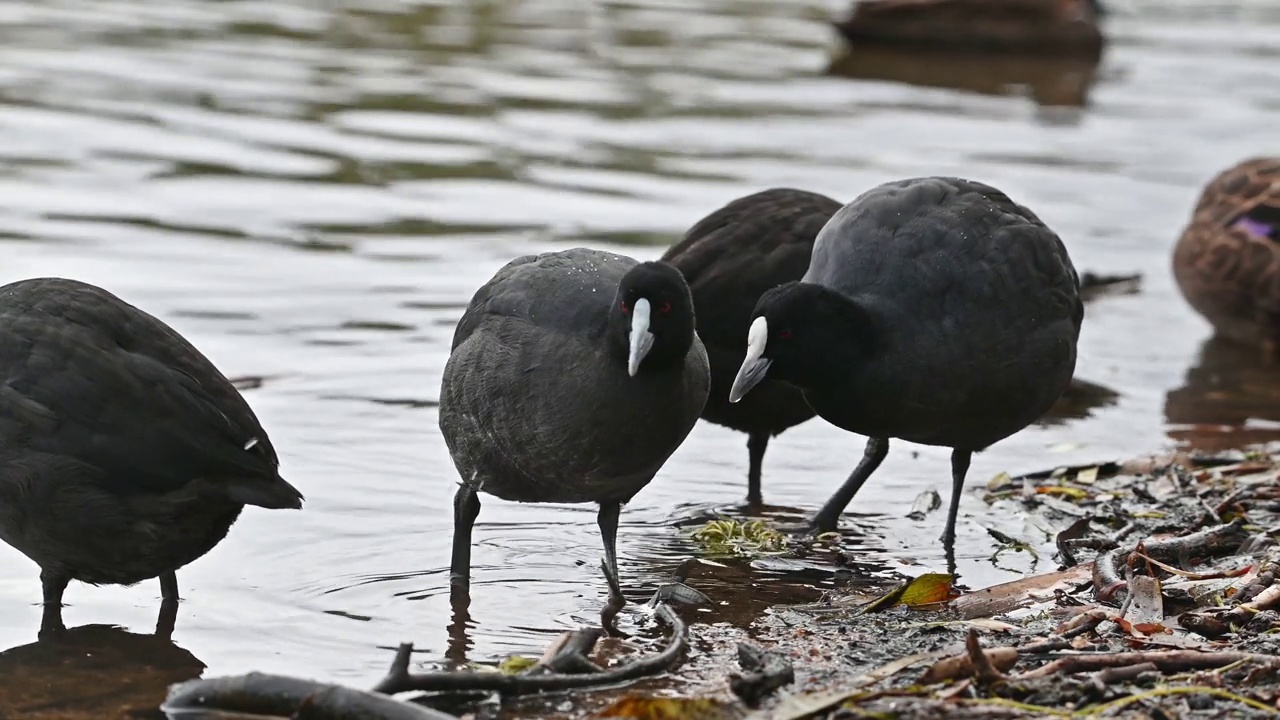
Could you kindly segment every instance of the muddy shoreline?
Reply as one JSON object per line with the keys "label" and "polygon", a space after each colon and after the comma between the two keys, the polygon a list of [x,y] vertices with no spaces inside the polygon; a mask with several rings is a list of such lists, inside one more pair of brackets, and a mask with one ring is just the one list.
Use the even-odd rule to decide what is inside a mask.
{"label": "muddy shoreline", "polygon": [[[519,678],[601,674],[603,686],[543,694],[509,691],[437,692],[415,698],[436,711],[467,718],[557,718],[604,717],[782,720],[847,717],[920,718],[1163,717],[1169,718],[1270,717],[1280,714],[1280,572],[1280,444],[1212,455],[1175,454],[992,478],[983,493],[986,503],[1027,516],[1030,525],[1053,533],[1054,557],[1038,557],[1039,572],[990,588],[967,588],[936,572],[872,587],[850,582],[807,603],[772,606],[752,616],[700,623],[698,607],[673,605],[687,626],[680,629],[662,605],[631,639],[615,639],[570,632]],[[748,574],[753,552],[830,561],[833,573],[852,561],[832,536],[781,548],[765,524],[746,524],[728,544],[729,525],[714,526],[713,541],[697,535],[707,553],[684,564],[679,576],[694,589],[706,578]],[[606,680],[636,661],[653,662],[665,653],[671,668],[630,684]],[[992,531],[999,551],[1037,553],[1032,545]],[[517,663],[508,662],[489,686],[515,687]],[[305,717],[339,717],[312,703]],[[215,706],[207,679],[198,694]],[[923,501],[911,510],[928,513],[935,504]],[[563,662],[576,642],[574,663]],[[405,664],[409,673],[431,670]]]}

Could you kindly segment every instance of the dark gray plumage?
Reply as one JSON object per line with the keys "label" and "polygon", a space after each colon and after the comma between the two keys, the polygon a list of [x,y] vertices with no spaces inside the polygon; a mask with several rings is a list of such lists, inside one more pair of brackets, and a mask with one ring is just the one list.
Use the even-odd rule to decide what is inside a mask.
{"label": "dark gray plumage", "polygon": [[770,438],[811,419],[815,414],[796,387],[780,381],[764,380],[737,404],[728,402],[729,390],[746,353],[746,339],[756,302],[765,291],[786,282],[799,280],[807,270],[814,241],[825,223],[841,208],[841,203],[819,194],[788,188],[773,188],[736,199],[699,221],[662,258],[679,269],[688,283],[695,303],[698,336],[705,343],[711,367],[711,392],[701,418],[749,434],[748,502],[756,506],[762,502],[761,479],[763,458]]}
{"label": "dark gray plumage", "polygon": [[269,508],[301,508],[302,495],[278,475],[278,458],[263,428],[236,389],[199,351],[164,323],[100,288],[66,279],[30,279],[0,287],[0,477],[0,537],[40,565],[45,607],[42,632],[61,630],[61,597],[70,579],[95,584],[130,584],[159,576],[166,604],[178,601],[175,570],[204,555],[224,537],[246,503]]}
{"label": "dark gray plumage", "polygon": [[944,542],[951,547],[959,499],[971,455],[1020,430],[1048,410],[1071,381],[1083,312],[1077,275],[1062,241],[1031,212],[991,186],[963,179],[934,177],[889,182],[865,193],[841,209],[819,233],[807,274],[798,282],[786,283],[762,295],[755,309],[746,358],[730,393],[735,401],[766,377],[798,385],[815,412],[834,425],[870,437],[860,466],[815,517],[815,530],[833,530],[844,508],[887,454],[889,438],[952,448],[953,488]]}
{"label": "dark gray plumage", "polygon": [[518,502],[600,503],[599,520],[612,596],[604,617],[607,628],[623,602],[617,584],[615,540],[619,508],[647,484],[691,431],[708,396],[709,374],[706,352],[695,334],[693,307],[688,288],[677,270],[662,263],[640,263],[621,255],[579,248],[514,259],[477,291],[456,329],[442,384],[439,424],[462,482],[455,498],[455,532],[451,570],[454,589],[465,589],[469,582],[471,529],[480,507],[477,490]]}

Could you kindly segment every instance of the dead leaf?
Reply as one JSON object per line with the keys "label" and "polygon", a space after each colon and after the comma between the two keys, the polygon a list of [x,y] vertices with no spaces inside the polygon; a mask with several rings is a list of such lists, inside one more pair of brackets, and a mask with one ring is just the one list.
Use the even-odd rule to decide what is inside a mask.
{"label": "dead leaf", "polygon": [[1036,488],[1036,493],[1042,495],[1048,495],[1061,496],[1076,500],[1084,500],[1089,498],[1088,492],[1082,489],[1064,486],[1040,486]]}
{"label": "dead leaf", "polygon": [[600,712],[598,717],[629,718],[633,720],[725,720],[738,717],[739,713],[735,709],[733,705],[709,698],[670,698],[629,695],[620,699]]}
{"label": "dead leaf", "polygon": [[906,669],[919,663],[938,659],[946,655],[946,651],[939,650],[916,654],[890,662],[854,679],[842,689],[835,691],[787,696],[771,711],[758,709],[744,720],[798,720],[812,716],[844,701],[860,692],[866,687],[889,678]]}
{"label": "dead leaf", "polygon": [[896,587],[861,609],[863,613],[879,612],[900,604],[912,608],[945,603],[959,595],[953,587],[954,576],[944,573],[925,573]]}
{"label": "dead leaf", "polygon": [[1093,466],[1079,471],[1076,476],[1076,482],[1092,485],[1096,482],[1099,470],[1098,466]]}
{"label": "dead leaf", "polygon": [[[1159,625],[1164,619],[1163,599],[1160,581],[1155,577],[1143,575],[1135,575],[1128,583],[1129,600],[1127,609],[1123,619],[1136,626],[1144,625]],[[1134,627],[1129,630],[1135,629],[1144,634],[1151,634],[1144,631],[1139,627]]]}

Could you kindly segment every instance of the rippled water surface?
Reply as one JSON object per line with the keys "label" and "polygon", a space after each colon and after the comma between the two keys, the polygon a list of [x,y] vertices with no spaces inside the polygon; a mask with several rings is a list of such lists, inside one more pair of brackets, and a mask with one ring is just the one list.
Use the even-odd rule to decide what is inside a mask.
{"label": "rippled water surface", "polygon": [[[958,569],[972,587],[1000,581],[1030,567],[993,568],[987,526],[1043,543],[1040,531],[987,509],[977,489],[992,475],[1159,450],[1182,438],[1220,446],[1241,437],[1220,427],[1245,423],[1248,439],[1268,438],[1280,388],[1250,358],[1204,345],[1208,327],[1183,304],[1168,273],[1169,251],[1204,181],[1241,157],[1280,150],[1280,14],[1268,3],[1126,2],[1107,21],[1112,42],[1099,68],[1015,70],[1007,83],[990,67],[978,69],[977,92],[880,80],[856,59],[842,65],[856,80],[826,72],[843,51],[827,21],[848,9],[835,0],[710,0],[415,2],[234,1],[8,0],[0,9],[0,280],[58,274],[101,284],[175,325],[231,376],[262,376],[261,386],[245,392],[281,453],[284,474],[308,496],[305,512],[248,510],[223,544],[178,575],[183,598],[173,642],[218,674],[260,669],[368,684],[383,673],[395,643],[412,639],[428,661],[445,657],[450,610],[446,591],[454,471],[436,426],[436,399],[454,323],[474,290],[511,256],[583,243],[653,258],[687,226],[731,198],[769,186],[799,186],[847,200],[877,182],[920,174],[959,174],[994,183],[1034,209],[1063,236],[1081,270],[1144,273],[1141,293],[1101,298],[1087,311],[1078,376],[1121,393],[1088,417],[1030,428],[975,458],[962,508]],[[539,652],[553,633],[595,619],[605,595],[593,507],[518,506],[485,497],[473,557],[471,660]],[[674,524],[737,505],[745,494],[745,436],[701,424],[653,483],[624,511],[619,546],[623,582],[640,598],[693,549]],[[949,486],[947,450],[899,444],[847,514],[848,545],[870,568],[943,569],[939,517],[905,519],[917,492]],[[860,456],[862,441],[815,420],[772,442],[763,489],[780,517],[815,509]],[[155,581],[128,588],[70,587],[66,624],[113,623],[144,634],[154,625],[160,591]],[[39,623],[37,567],[0,545],[0,648],[32,642]],[[782,584],[830,587],[829,574],[790,575],[763,568],[699,586],[721,602],[767,601]],[[924,83],[910,58],[877,62]]]}

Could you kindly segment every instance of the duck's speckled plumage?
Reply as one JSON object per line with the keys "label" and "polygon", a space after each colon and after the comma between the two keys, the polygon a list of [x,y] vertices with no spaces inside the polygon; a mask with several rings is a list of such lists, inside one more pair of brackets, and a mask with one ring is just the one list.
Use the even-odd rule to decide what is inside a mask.
{"label": "duck's speckled plumage", "polygon": [[1280,342],[1280,157],[1248,159],[1219,174],[1205,188],[1175,248],[1173,259],[1174,276],[1186,300],[1212,324],[1218,334],[1236,342],[1274,346]]}

